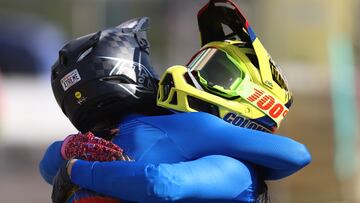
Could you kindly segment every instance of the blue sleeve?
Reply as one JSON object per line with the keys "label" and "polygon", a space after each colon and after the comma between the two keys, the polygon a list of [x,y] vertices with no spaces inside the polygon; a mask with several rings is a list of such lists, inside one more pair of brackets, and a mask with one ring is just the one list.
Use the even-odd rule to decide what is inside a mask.
{"label": "blue sleeve", "polygon": [[60,151],[62,143],[62,141],[56,141],[48,147],[42,159],[39,164],[39,168],[41,176],[42,176],[47,183],[52,184],[54,176],[55,176],[58,170],[65,160],[62,159]]}
{"label": "blue sleeve", "polygon": [[305,166],[311,161],[311,157],[308,151],[304,145],[289,138],[281,136],[235,126],[224,121],[219,118],[207,113],[198,112],[196,113],[181,113],[168,116],[140,117],[136,119],[142,122],[164,131],[171,141],[175,143],[178,148],[183,152],[187,159],[194,159],[208,155],[217,154],[234,157],[240,160],[244,160],[263,167],[266,179],[279,179],[290,175]]}
{"label": "blue sleeve", "polygon": [[147,176],[154,193],[156,197],[161,197],[161,199],[173,201],[188,198],[207,199],[240,200],[246,202],[252,202],[256,199],[258,191],[257,191],[260,187],[260,179],[250,165],[239,161],[230,157],[219,155],[211,155],[192,161],[176,163],[177,164],[160,164],[160,165],[147,168]]}
{"label": "blue sleeve", "polygon": [[186,198],[213,199],[240,199],[243,201],[250,201],[256,199],[256,192],[258,178],[251,167],[235,159],[229,157],[216,155],[201,158],[197,160],[172,164],[161,164],[155,165],[136,162],[125,162],[121,161],[109,162],[91,162],[79,160],[74,164],[71,173],[71,178],[74,183],[88,189],[107,195],[121,199],[140,202],[154,202],[166,200],[178,200]]}

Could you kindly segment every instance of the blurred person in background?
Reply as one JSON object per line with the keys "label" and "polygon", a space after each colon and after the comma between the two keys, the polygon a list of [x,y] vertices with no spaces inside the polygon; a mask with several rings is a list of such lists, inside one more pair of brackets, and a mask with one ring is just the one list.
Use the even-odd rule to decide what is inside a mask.
{"label": "blurred person in background", "polygon": [[64,34],[55,26],[33,15],[27,14],[2,12],[0,15],[0,67],[2,72],[7,75],[49,75],[49,68],[56,58],[56,52],[64,41]]}
{"label": "blurred person in background", "polygon": [[[275,139],[272,141],[276,140],[280,142],[278,144],[281,144],[282,146],[286,146],[287,144],[290,144],[291,146],[287,146],[288,148],[284,147],[283,150],[289,150],[289,148],[293,148],[290,150],[295,150],[296,152],[300,152],[301,153],[287,154],[289,157],[286,156],[285,153],[281,155],[281,153],[276,155],[279,156],[277,158],[283,159],[282,158],[287,159],[291,157],[296,159],[296,156],[299,156],[302,157],[299,160],[296,160],[300,162],[295,163],[296,161],[294,162],[295,165],[287,165],[285,168],[282,168],[283,171],[279,170],[279,168],[276,167],[279,167],[279,165],[276,165],[280,163],[276,163],[275,160],[268,159],[266,158],[266,155],[268,155],[268,153],[265,153],[265,151],[271,149],[263,149],[263,152],[264,154],[260,152],[262,158],[259,159],[263,159],[263,160],[257,160],[257,158],[253,157],[244,157],[238,154],[234,156],[241,156],[236,158],[244,159],[245,160],[253,163],[258,164],[261,166],[265,167],[265,168],[270,167],[266,170],[264,169],[265,171],[262,171],[264,174],[263,174],[265,177],[259,177],[261,179],[257,180],[258,178],[255,172],[254,169],[251,169],[253,167],[247,168],[248,165],[238,165],[238,167],[243,167],[243,169],[250,171],[250,177],[247,178],[248,181],[252,182],[252,181],[256,181],[250,185],[252,188],[249,188],[250,191],[247,191],[250,192],[250,193],[247,194],[241,194],[245,196],[238,197],[240,198],[239,201],[256,201],[257,198],[256,196],[259,195],[255,192],[256,191],[256,187],[259,186],[259,187],[264,187],[263,185],[261,186],[262,183],[262,178],[266,179],[278,179],[278,178],[281,178],[293,173],[308,163],[309,160],[308,160],[309,157],[306,155],[306,151],[303,151],[304,152],[296,151],[298,149],[302,148],[298,146],[296,143],[290,140],[284,139],[279,139],[280,137],[277,137],[276,136],[272,138]],[[143,183],[142,187],[141,185],[136,185],[136,187],[135,190],[133,190],[127,187],[131,187],[128,185],[129,182],[118,180],[119,181],[119,184],[117,188],[114,188],[111,191],[106,191],[106,190],[109,190],[110,188],[107,188],[106,186],[102,186],[102,183],[98,182],[90,184],[94,184],[95,186],[90,186],[90,189],[92,189],[98,192],[101,192],[105,194],[109,194],[110,192],[111,196],[115,196],[120,198],[124,198],[129,199],[130,196],[132,195],[135,195],[137,201],[138,198],[144,198],[143,196],[139,196],[139,192],[142,193],[141,190],[138,190],[145,185],[149,184],[149,183]],[[129,177],[126,175],[126,171],[131,172],[132,171],[139,171],[139,169],[144,172],[143,167],[144,167],[144,163],[140,164],[137,163],[136,164],[129,164],[124,162],[118,163],[117,161],[116,163],[107,166],[102,166],[106,168],[102,168],[101,164],[98,163],[98,167],[103,169],[107,168],[106,171],[103,171],[105,174],[104,175],[111,178],[105,180],[106,183],[106,180],[116,181],[116,179],[113,178],[114,175],[113,173],[118,174],[116,175],[119,178],[118,176],[122,174],[126,177]],[[230,164],[232,161],[228,160],[228,158],[224,158],[218,159],[219,157],[214,158],[215,157],[201,158],[202,159],[196,160],[197,162],[181,163],[181,164],[173,165],[174,168],[172,170],[174,170],[172,172],[177,172],[175,174],[179,175],[179,172],[181,171],[185,174],[183,174],[185,177],[189,178],[188,175],[186,175],[187,173],[185,173],[187,170],[192,170],[192,171],[197,168],[197,167],[194,166],[197,166],[195,163],[199,164],[198,166],[208,166],[209,167],[213,166],[211,165],[206,165],[210,163],[215,163],[215,166],[218,166],[216,163],[219,164],[219,163],[224,163],[222,161],[227,160],[227,161],[230,161]],[[77,44],[79,49],[78,50],[84,51],[82,54],[77,55],[79,57],[77,60],[81,61],[93,50],[90,50],[90,52],[87,53],[87,50],[89,50],[89,47],[86,47],[86,44],[89,45],[89,43],[97,43],[95,42],[97,37],[92,36],[93,38],[89,39],[90,36],[83,38],[84,40],[74,41],[75,43],[73,43],[74,46],[68,46],[67,48],[75,48],[76,51],[76,45]],[[221,195],[221,192],[218,191],[222,191],[222,193],[225,188],[229,189],[229,188],[234,188],[234,187],[222,187],[220,186],[223,190],[217,190],[217,192],[215,192],[216,190],[208,190],[209,188],[206,187],[207,184],[209,187],[214,187],[215,186],[210,184],[209,186],[208,182],[205,181],[204,186],[201,191],[203,191],[204,193],[200,192],[200,197],[202,195],[211,194],[213,198],[216,198],[216,195]],[[164,173],[164,171],[161,171],[160,172],[156,170],[159,170],[160,168],[165,167],[166,168],[167,165],[162,165],[161,164],[158,167],[153,168],[154,171],[152,172],[156,174],[150,174],[150,176],[152,175],[155,175],[156,176],[154,180],[156,181],[159,181],[161,184],[165,184],[162,181],[165,181],[166,184],[166,175],[168,174],[161,174],[161,173]],[[186,195],[189,195],[189,194],[182,194],[182,195],[185,195],[181,197],[168,195],[166,192],[180,192],[180,191],[174,191],[175,190],[165,191],[165,194],[156,194],[156,195],[166,195],[162,197],[166,199],[166,198],[169,198],[173,200],[179,198],[194,197],[192,196],[191,195],[194,195],[194,194],[191,194],[192,192],[190,191],[190,196],[186,196]],[[79,73],[76,74],[76,73],[71,72],[72,74],[67,74],[68,78],[72,78],[73,81],[70,81],[69,83],[65,83],[66,84],[64,88],[64,85],[63,86],[64,89],[66,86],[71,86],[80,81],[77,81],[80,77],[79,77]],[[122,157],[121,150],[116,149],[116,147],[112,146],[110,148],[113,147],[115,149],[109,150],[109,149],[105,150],[106,152],[105,154],[109,155],[109,152],[116,155],[117,154],[118,157],[113,157],[111,159],[118,159],[119,157]],[[177,120],[178,123],[186,123],[186,121],[196,121],[196,119],[199,119],[197,116],[194,117],[187,117],[186,115],[183,119],[186,118],[186,120],[181,120],[181,116],[177,118],[180,118],[180,120]],[[268,126],[264,128],[256,128],[260,130],[270,131],[273,130],[274,126],[278,126],[279,123],[273,123],[271,124],[272,127]],[[231,153],[230,152],[226,152],[228,150],[230,151],[232,150],[231,147],[230,148],[224,149],[222,147],[224,146],[221,146],[221,141],[216,144],[219,144],[220,146],[216,146],[215,149],[220,148],[220,151],[221,149],[226,150],[219,153],[226,153],[224,155],[229,155],[227,153],[230,153],[231,156]],[[255,142],[256,139],[260,139],[255,137],[257,137],[256,134],[263,134],[255,131],[250,131],[249,132],[245,130],[242,133],[248,133],[252,135]],[[222,49],[228,45],[225,45],[226,43],[222,45],[216,44],[211,44],[207,46],[208,49],[212,47],[216,47],[217,46],[218,49]],[[121,80],[115,77],[107,78],[106,80],[111,82],[122,81],[121,83],[124,83],[124,79]],[[203,87],[210,88],[210,89],[206,89],[206,92],[214,93],[213,91],[215,90],[210,88],[210,86],[208,86],[205,83],[201,83],[201,80],[197,82],[200,82]],[[239,139],[240,136],[237,135],[238,137],[231,136],[229,135],[230,137],[227,137],[228,141],[236,142],[237,139]],[[68,60],[70,59],[67,57],[62,58],[62,55],[60,55],[60,63],[64,63],[65,64],[69,62]],[[210,124],[213,118],[210,117],[204,116],[204,114],[200,114],[200,117],[204,116],[202,119],[208,120],[208,122],[210,122]],[[269,121],[267,121],[267,123],[261,123],[256,125],[254,124],[252,127],[246,126],[252,128],[254,127],[254,125],[257,127],[261,126],[266,124],[269,124]],[[110,126],[108,125],[109,123],[106,122],[100,122],[101,124],[101,128],[100,129],[103,129],[103,126]],[[196,186],[199,186],[199,183],[202,183],[201,180],[197,181],[194,180],[192,184],[195,184]],[[161,156],[165,156],[167,154],[161,153],[161,154],[157,154],[158,155],[157,159],[164,159],[164,158],[161,158]],[[132,154],[132,157],[136,157],[135,160],[139,161],[139,163],[141,163],[140,157],[136,157],[136,155]],[[161,149],[166,151],[166,153],[169,153],[169,146],[168,147],[160,146],[163,147],[164,149]],[[163,80],[162,82],[164,82],[163,85],[165,85],[163,88],[169,88],[168,84],[165,85],[166,81]],[[238,177],[244,178],[244,175],[246,176],[246,174],[237,174]],[[80,42],[83,41],[86,41],[85,39],[89,39],[88,43],[81,44]],[[219,174],[221,175],[229,175],[229,174],[224,173],[223,169]],[[233,127],[233,130],[239,131],[241,128]],[[203,71],[205,71],[210,68],[210,70],[207,71],[210,71],[212,67],[211,66],[207,68],[201,67],[205,69]],[[173,109],[180,110],[180,111],[189,111],[190,110],[178,109],[178,108]],[[282,78],[282,76],[276,75],[277,80],[279,80],[279,78]],[[119,141],[119,145],[123,145],[123,143],[126,143],[126,141],[122,142]],[[252,192],[255,192],[255,195],[252,194],[253,196],[246,196],[251,194],[251,190]],[[206,173],[199,171],[199,174],[206,175]],[[244,46],[244,43],[238,44],[236,46]],[[79,99],[78,101],[85,102],[84,100],[80,100],[81,96],[79,96],[79,98],[76,98]],[[168,107],[166,105],[164,107],[171,108],[171,101]],[[105,143],[106,146],[110,146],[110,143],[105,143],[105,141],[102,142]],[[200,150],[201,151],[202,148],[201,146],[200,147],[198,146],[196,148],[198,148],[197,150]],[[141,151],[142,149],[132,149],[135,150],[135,151],[132,152],[136,154],[136,150],[140,150]],[[118,170],[110,170],[109,167],[112,167]],[[263,163],[264,160],[267,159],[267,162],[271,162],[271,163]],[[256,185],[256,182],[260,180],[260,185]],[[79,124],[80,125],[90,124],[88,122],[84,122],[84,124]],[[262,136],[265,136],[262,139],[266,139],[266,136],[270,136],[270,135],[262,135]],[[62,148],[67,145],[66,144],[62,144],[62,146],[60,148]],[[203,176],[192,177],[193,179],[198,178]],[[125,135],[119,136],[118,139],[122,139],[122,137]],[[151,169],[150,165],[144,168]],[[83,155],[80,156],[85,159],[90,157],[84,157]],[[124,194],[126,196],[121,195],[122,192],[125,192],[126,194]],[[229,68],[227,66],[229,66],[230,64],[228,64],[225,66],[225,68]],[[76,92],[73,92],[74,94],[70,94],[70,95],[75,95],[76,97]],[[172,117],[164,117],[164,119],[168,119]],[[161,121],[161,118],[159,117],[160,123],[165,121]],[[121,146],[125,148],[128,148],[129,146]],[[248,153],[252,154],[251,152],[251,149],[247,149],[250,150]],[[197,80],[192,80],[194,84]],[[229,113],[225,115],[233,115],[231,113]],[[138,120],[142,118],[135,118],[135,120]],[[226,140],[226,136],[221,137]],[[128,166],[131,170],[126,170]],[[235,181],[237,185],[239,183],[239,181]],[[208,112],[220,116],[214,113],[214,112]],[[239,171],[244,171],[244,170],[235,170],[239,172]],[[219,178],[219,180],[224,180],[223,178]],[[123,184],[127,184],[127,186],[124,185],[121,185],[122,182]],[[169,188],[171,188],[171,185],[167,185]],[[96,189],[102,188],[100,191],[97,190]],[[244,47],[241,49],[245,50],[246,47]],[[259,152],[252,151],[254,153],[259,153]],[[201,135],[205,133],[197,133]],[[176,147],[173,147],[171,149],[176,149]],[[198,56],[195,59],[199,60]],[[145,157],[145,160],[141,160],[147,162]],[[178,160],[178,161],[185,161],[185,160]],[[159,178],[157,175],[161,174]],[[86,185],[85,187],[89,187],[89,185]],[[216,57],[214,58],[215,60],[218,59]],[[225,114],[222,112],[223,117]],[[90,140],[93,140],[93,138],[91,137]],[[205,152],[201,152],[206,154],[206,149]],[[112,193],[113,190],[116,194]],[[166,74],[170,74],[171,71]],[[204,74],[205,73],[206,76],[206,72],[202,72]],[[176,88],[182,88],[177,86]],[[200,97],[200,99],[204,99],[204,98]],[[195,111],[199,111],[199,109],[195,110]],[[128,121],[130,124],[132,121]],[[123,123],[124,126],[126,126],[126,124]],[[147,134],[144,131],[143,134]],[[200,168],[206,168],[206,167],[200,167]],[[94,129],[95,132],[98,130]],[[176,170],[177,167],[180,169]],[[163,89],[163,91],[168,91]],[[238,119],[242,118],[242,117],[239,117]],[[212,121],[216,123],[217,121]],[[246,139],[246,138],[241,138],[241,139]],[[305,152],[305,154],[300,154]],[[212,161],[208,162],[209,160],[212,160]],[[85,170],[85,168],[82,168],[83,170]],[[80,175],[75,175],[75,177]],[[235,183],[229,185],[234,185]],[[254,39],[256,39],[256,35]],[[272,70],[272,72],[276,72]],[[176,73],[176,71],[172,73]],[[225,93],[229,93],[229,92],[225,92]],[[176,118],[176,116],[172,116]],[[73,141],[77,139],[73,139]],[[199,143],[203,143],[203,142],[199,142]],[[235,151],[236,151],[236,147],[235,147]],[[165,157],[165,159],[169,157]],[[155,191],[155,192],[159,192],[159,191]],[[164,191],[160,191],[160,193]],[[241,198],[245,198],[245,199],[241,199]],[[195,141],[196,139],[192,140]],[[256,40],[253,40],[253,41],[256,41]],[[235,41],[234,44],[236,44]],[[63,49],[64,51],[67,51]],[[81,60],[78,59],[81,58]],[[74,60],[74,59],[71,59],[71,60]],[[262,68],[265,68],[262,66]],[[276,67],[273,67],[273,68],[276,68]],[[128,84],[125,82],[125,84]],[[203,109],[200,111],[203,111]],[[86,118],[86,119],[89,119],[89,118]],[[182,121],[182,122],[179,122],[179,121]],[[120,131],[120,134],[121,134],[121,131]],[[74,136],[71,136],[73,138]],[[205,136],[205,139],[206,139],[206,136]],[[117,139],[115,136],[115,139]],[[269,139],[272,139],[271,137]],[[115,140],[113,140],[116,143]],[[115,150],[117,153],[115,153]],[[244,156],[246,153],[244,153]],[[208,154],[208,155],[211,155],[211,154]],[[68,158],[71,158],[71,157],[68,157]],[[207,164],[204,164],[204,163],[207,163]],[[272,167],[275,167],[275,168],[272,168]],[[65,173],[66,173],[66,170],[65,170]],[[165,175],[165,176],[162,176],[162,175]],[[93,177],[93,178],[96,178],[96,177]],[[227,50],[226,48],[224,49]],[[95,190],[94,187],[96,188]],[[92,48],[92,46],[90,46]],[[66,53],[64,53],[66,55]],[[181,68],[179,70],[181,70]],[[191,75],[191,73],[189,73]],[[212,77],[214,77],[214,75]],[[270,142],[268,144],[270,144]],[[191,148],[191,146],[189,146]],[[104,147],[102,149],[104,149]],[[255,160],[253,160],[255,158]],[[64,172],[64,170],[62,172]],[[136,177],[134,177],[136,179]]]}
{"label": "blurred person in background", "polygon": [[2,85],[2,76],[1,67],[0,70],[0,138],[2,134],[2,125],[3,113],[4,94],[2,88],[3,88]]}

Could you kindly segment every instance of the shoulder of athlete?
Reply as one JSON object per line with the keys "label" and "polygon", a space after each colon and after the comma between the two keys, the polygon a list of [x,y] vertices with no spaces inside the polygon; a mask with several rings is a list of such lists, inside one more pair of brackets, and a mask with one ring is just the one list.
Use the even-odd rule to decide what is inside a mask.
{"label": "shoulder of athlete", "polygon": [[202,112],[181,112],[179,113],[175,113],[170,115],[152,116],[147,116],[135,118],[135,120],[151,125],[155,127],[169,129],[176,129],[179,127],[183,128],[189,126],[199,126],[220,123],[226,123],[226,122],[219,118],[211,114]]}
{"label": "shoulder of athlete", "polygon": [[137,115],[130,115],[124,118],[119,125],[119,132],[113,141],[121,137],[132,136],[139,134],[142,138],[145,131],[147,135],[148,134],[153,134],[154,136],[158,136],[162,134],[167,134],[171,132],[177,131],[179,129],[193,128],[193,126],[198,126],[205,122],[203,121],[209,122],[209,120],[214,119],[221,120],[209,114],[200,112],[195,112],[193,113],[176,113],[168,115],[151,116]]}
{"label": "shoulder of athlete", "polygon": [[222,124],[220,125],[229,124],[217,117],[207,113],[199,112],[192,112],[190,113],[177,113],[169,115],[151,116],[138,116],[123,120],[119,126],[119,133],[113,141],[122,145],[121,143],[128,142],[130,140],[142,143],[145,141],[141,140],[145,138],[147,144],[149,141],[153,142],[166,136],[171,136],[171,137],[179,135],[179,132],[182,132],[181,135],[184,136],[189,133],[193,134],[197,132],[201,132],[211,126],[213,127],[220,123]]}

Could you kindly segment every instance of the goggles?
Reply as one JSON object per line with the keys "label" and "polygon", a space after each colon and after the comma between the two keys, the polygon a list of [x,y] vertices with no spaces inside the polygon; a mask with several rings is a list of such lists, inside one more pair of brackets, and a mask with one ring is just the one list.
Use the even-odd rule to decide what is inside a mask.
{"label": "goggles", "polygon": [[227,53],[215,48],[206,48],[197,53],[188,66],[189,70],[191,73],[196,75],[202,87],[213,93],[226,98],[231,99],[235,99],[240,97],[239,92],[241,90],[242,84],[245,79],[246,75],[243,69],[246,68],[245,64],[241,61],[236,60]]}

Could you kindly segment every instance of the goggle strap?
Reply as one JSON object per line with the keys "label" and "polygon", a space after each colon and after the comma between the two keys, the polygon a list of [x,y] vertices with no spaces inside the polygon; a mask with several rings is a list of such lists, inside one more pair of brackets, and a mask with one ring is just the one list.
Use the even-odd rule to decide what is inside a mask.
{"label": "goggle strap", "polygon": [[190,69],[187,69],[188,74],[191,80],[197,89],[202,90],[200,91],[204,91],[204,90],[194,76],[191,72]]}

